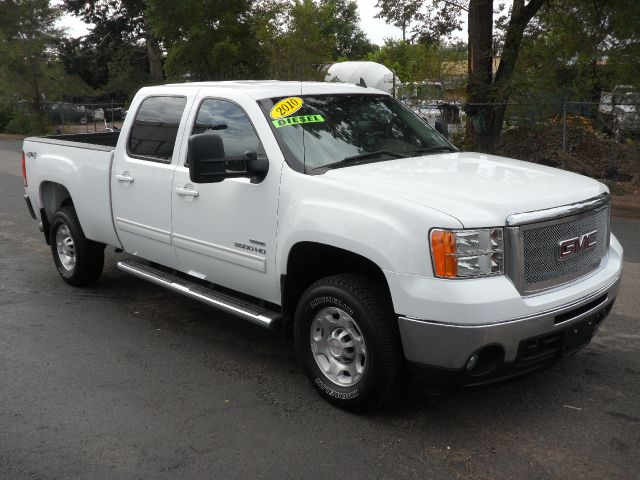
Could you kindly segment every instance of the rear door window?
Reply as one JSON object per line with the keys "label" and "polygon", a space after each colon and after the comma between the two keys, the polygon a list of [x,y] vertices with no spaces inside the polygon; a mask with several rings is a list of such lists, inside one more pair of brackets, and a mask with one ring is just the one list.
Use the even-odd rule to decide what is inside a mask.
{"label": "rear door window", "polygon": [[176,97],[160,96],[158,97],[149,97],[142,102],[136,114],[127,146],[127,152],[131,157],[166,163],[171,162],[180,121],[186,105],[186,97]]}

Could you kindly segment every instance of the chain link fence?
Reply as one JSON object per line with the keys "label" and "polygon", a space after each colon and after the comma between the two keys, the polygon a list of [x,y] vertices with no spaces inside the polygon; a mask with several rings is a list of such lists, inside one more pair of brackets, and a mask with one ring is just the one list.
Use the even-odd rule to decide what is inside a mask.
{"label": "chain link fence", "polygon": [[610,102],[524,102],[499,105],[485,104],[470,104],[424,103],[412,106],[413,110],[438,129],[446,132],[451,142],[460,148],[466,149],[465,138],[470,123],[476,132],[487,133],[487,119],[477,112],[496,111],[498,107],[505,107],[502,134],[490,153],[565,169],[610,182],[631,182],[635,185],[640,185],[640,103],[616,103]]}
{"label": "chain link fence", "polygon": [[[521,133],[528,131],[535,132],[545,131],[547,140],[554,146],[566,152],[572,148],[571,143],[579,140],[576,135],[575,129],[581,129],[586,133],[597,134],[603,139],[612,139],[619,143],[639,142],[640,138],[640,103],[620,103],[616,104],[595,102],[567,102],[537,103],[504,103],[505,109],[501,143],[505,141],[505,134],[515,130]],[[451,140],[459,146],[463,146],[463,140],[468,122],[472,123],[476,131],[484,132],[486,128],[486,119],[480,116],[466,113],[503,105],[489,104],[448,104],[444,102],[424,103],[412,107],[416,112],[434,126],[438,123],[444,123]]]}
{"label": "chain link fence", "polygon": [[126,103],[112,102],[78,103],[64,101],[47,103],[44,107],[44,112],[49,122],[54,133],[84,133],[110,131],[119,130],[128,111]]}

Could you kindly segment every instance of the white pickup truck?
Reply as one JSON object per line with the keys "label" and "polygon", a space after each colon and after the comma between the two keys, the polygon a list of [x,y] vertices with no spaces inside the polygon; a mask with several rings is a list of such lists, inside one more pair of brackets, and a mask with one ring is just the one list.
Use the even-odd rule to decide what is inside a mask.
{"label": "white pickup truck", "polygon": [[141,89],[134,99],[121,132],[32,138],[24,140],[23,167],[27,207],[40,223],[59,274],[68,284],[80,286],[94,283],[102,272],[106,244],[132,254],[117,264],[119,269],[268,328],[279,328],[293,338],[299,359],[315,390],[329,401],[347,410],[360,411],[389,402],[408,373],[430,381],[472,385],[487,383],[539,369],[588,344],[615,301],[622,269],[622,247],[611,232],[608,188],[595,180],[557,169],[484,154],[459,152],[408,108],[381,91],[354,85],[302,82],[242,81],[166,85]]}

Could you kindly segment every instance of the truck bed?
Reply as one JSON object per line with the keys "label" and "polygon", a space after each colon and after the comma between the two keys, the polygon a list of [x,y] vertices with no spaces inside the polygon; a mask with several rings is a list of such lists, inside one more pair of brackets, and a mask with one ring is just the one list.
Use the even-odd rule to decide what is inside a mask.
{"label": "truck bed", "polygon": [[116,147],[120,132],[102,132],[98,133],[90,133],[72,134],[54,135],[38,137],[32,137],[27,140],[32,142],[43,143],[81,148],[96,150],[110,151]]}
{"label": "truck bed", "polygon": [[114,228],[111,209],[110,186],[112,158],[120,132],[106,133],[75,134],[25,138],[23,146],[28,183],[27,190],[36,214],[41,219],[43,207],[49,220],[59,205],[55,200],[57,192],[63,189],[69,192],[86,237],[97,242],[118,246],[119,242]]}

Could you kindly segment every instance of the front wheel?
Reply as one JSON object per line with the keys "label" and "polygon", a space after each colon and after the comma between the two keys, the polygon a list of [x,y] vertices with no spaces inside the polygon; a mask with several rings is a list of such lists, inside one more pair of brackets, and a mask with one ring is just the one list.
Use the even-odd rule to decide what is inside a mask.
{"label": "front wheel", "polygon": [[51,221],[50,240],[53,258],[58,272],[65,282],[74,286],[85,286],[95,283],[103,271],[104,261],[104,251],[105,245],[93,241],[86,238],[81,227],[74,208],[70,205],[59,209],[54,215]]}
{"label": "front wheel", "polygon": [[356,274],[342,274],[321,279],[310,286],[302,296],[297,307],[294,323],[294,339],[298,357],[315,390],[328,401],[341,408],[356,412],[378,407],[390,402],[398,391],[404,376],[404,361],[397,324],[388,293],[376,282],[365,276]]}

